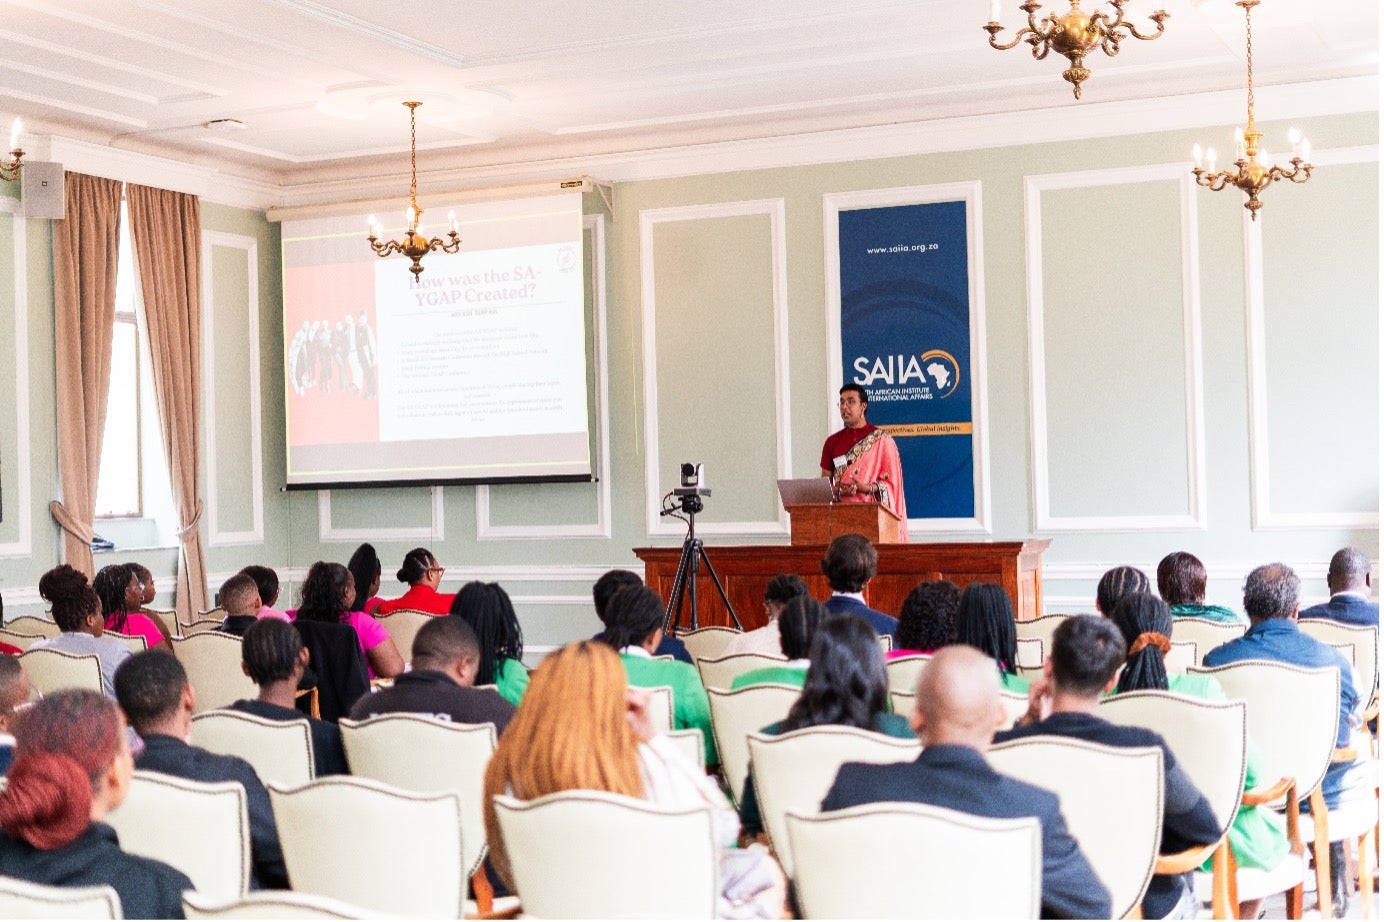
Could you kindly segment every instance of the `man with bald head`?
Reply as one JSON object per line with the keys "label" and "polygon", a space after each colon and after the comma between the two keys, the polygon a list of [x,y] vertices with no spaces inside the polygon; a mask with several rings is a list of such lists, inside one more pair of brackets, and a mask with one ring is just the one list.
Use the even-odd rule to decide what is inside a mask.
{"label": "man with bald head", "polygon": [[1368,599],[1371,586],[1369,557],[1358,549],[1347,547],[1339,550],[1332,556],[1327,575],[1328,590],[1332,593],[1330,600],[1300,611],[1298,619],[1323,618],[1345,623],[1378,627],[1379,621],[1378,603]]}
{"label": "man with bald head", "polygon": [[921,676],[910,722],[925,748],[915,762],[888,764],[846,763],[820,806],[827,811],[864,804],[901,801],[934,805],[977,816],[995,818],[1037,817],[1042,829],[1042,914],[1044,918],[1090,919],[1111,917],[1110,896],[1067,829],[1055,794],[996,773],[983,756],[1004,716],[994,662],[977,650],[963,645],[940,649]]}

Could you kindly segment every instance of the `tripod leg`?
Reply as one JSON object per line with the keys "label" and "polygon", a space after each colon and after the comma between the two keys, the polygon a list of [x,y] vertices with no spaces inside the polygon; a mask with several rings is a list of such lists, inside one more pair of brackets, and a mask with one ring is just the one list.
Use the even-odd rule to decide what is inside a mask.
{"label": "tripod leg", "polygon": [[743,626],[735,612],[721,581],[706,553],[704,546],[698,541],[697,550],[700,561],[705,564],[706,569],[712,580],[721,598],[732,621],[738,629],[743,630]]}
{"label": "tripod leg", "polygon": [[[694,557],[690,541],[684,543],[673,585],[670,591],[665,616],[665,633],[671,635],[675,633],[681,616],[682,601],[686,592],[689,573],[693,568]],[[692,600],[694,625],[695,628],[695,582]]]}

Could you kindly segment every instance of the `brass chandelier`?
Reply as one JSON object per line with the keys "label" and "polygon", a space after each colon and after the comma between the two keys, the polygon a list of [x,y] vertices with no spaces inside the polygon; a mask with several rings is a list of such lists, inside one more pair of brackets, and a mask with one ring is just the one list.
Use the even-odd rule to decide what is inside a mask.
{"label": "brass chandelier", "polygon": [[458,235],[455,213],[449,212],[449,240],[445,241],[439,237],[427,238],[418,232],[420,218],[423,212],[416,203],[416,109],[423,104],[418,101],[407,101],[403,103],[410,111],[411,153],[411,178],[409,204],[406,214],[407,230],[402,241],[381,241],[377,239],[383,234],[383,224],[373,215],[369,216],[370,232],[367,239],[377,256],[386,257],[396,254],[403,254],[413,260],[409,270],[416,279],[424,271],[421,261],[422,257],[435,250],[450,254],[458,253],[461,242]]}
{"label": "brass chandelier", "polygon": [[18,179],[22,165],[21,161],[24,153],[19,144],[19,136],[22,129],[22,119],[16,118],[13,123],[10,138],[9,160],[0,160],[0,179],[7,181],[13,181]]}
{"label": "brass chandelier", "polygon": [[1149,16],[1157,30],[1146,35],[1124,19],[1124,7],[1130,0],[1107,0],[1117,13],[1113,19],[1099,11],[1088,14],[1080,8],[1080,0],[1069,0],[1070,8],[1063,16],[1052,11],[1040,21],[1035,14],[1042,8],[1038,0],[1025,0],[1020,7],[1028,16],[1027,25],[1016,32],[1013,41],[1003,45],[997,42],[996,37],[1004,28],[998,21],[1000,13],[1000,0],[991,0],[990,21],[982,27],[990,35],[989,44],[998,50],[1012,49],[1022,42],[1029,43],[1035,60],[1042,60],[1053,50],[1068,59],[1071,66],[1061,74],[1072,85],[1074,97],[1080,100],[1082,89],[1081,84],[1092,74],[1084,65],[1084,57],[1099,47],[1109,57],[1117,56],[1121,40],[1129,36],[1145,41],[1156,39],[1164,33],[1164,21],[1171,15],[1161,9]]}
{"label": "brass chandelier", "polygon": [[1200,144],[1193,146],[1194,175],[1198,184],[1217,192],[1231,185],[1249,196],[1244,206],[1248,210],[1255,221],[1263,204],[1258,195],[1273,182],[1284,179],[1301,184],[1310,178],[1312,167],[1310,161],[1310,142],[1299,134],[1296,129],[1290,129],[1288,137],[1293,150],[1290,169],[1262,164],[1260,142],[1263,135],[1255,125],[1254,108],[1251,11],[1261,0],[1236,0],[1236,4],[1245,10],[1247,66],[1247,122],[1245,128],[1236,130],[1234,136],[1237,152],[1234,171],[1216,171],[1216,154],[1214,149],[1207,149],[1204,162]]}

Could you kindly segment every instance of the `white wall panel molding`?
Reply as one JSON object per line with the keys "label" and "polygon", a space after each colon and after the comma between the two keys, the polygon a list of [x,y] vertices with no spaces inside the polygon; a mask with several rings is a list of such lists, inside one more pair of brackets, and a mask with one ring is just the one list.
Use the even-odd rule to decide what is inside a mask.
{"label": "white wall panel molding", "polygon": [[597,511],[596,522],[589,524],[564,524],[497,526],[490,522],[490,488],[483,484],[476,487],[477,540],[482,541],[563,539],[610,539],[612,534],[609,390],[607,327],[607,289],[605,235],[605,220],[603,214],[584,215],[583,225],[592,235],[593,336],[597,377],[595,422]]}
{"label": "white wall panel molding", "polygon": [[16,470],[17,495],[11,507],[16,509],[17,536],[14,541],[0,543],[0,558],[28,558],[33,553],[30,403],[27,268],[27,221],[18,214],[18,199],[2,198],[0,202],[0,214],[8,215],[12,224],[11,279],[14,308],[13,324],[16,442]]}
{"label": "white wall panel molding", "polygon": [[843,365],[839,332],[841,302],[839,233],[838,216],[841,211],[959,200],[966,201],[971,343],[972,403],[975,515],[969,519],[941,519],[909,518],[909,533],[992,533],[988,417],[982,209],[981,182],[965,182],[827,194],[823,196],[824,255],[827,325],[828,368],[831,378],[827,409],[827,432],[834,432],[841,426],[836,395],[842,383],[836,376]]}
{"label": "white wall panel molding", "polygon": [[248,364],[249,454],[252,523],[249,531],[222,531],[219,526],[217,426],[215,412],[215,372],[218,353],[214,346],[215,296],[212,267],[214,247],[242,251],[246,262],[247,290],[245,306],[248,342],[253,346],[259,343],[258,241],[253,237],[204,230],[202,234],[202,349],[204,438],[206,454],[207,481],[204,493],[208,520],[208,541],[211,546],[255,545],[264,543],[263,446],[261,411],[261,377],[257,349],[252,347]]}
{"label": "white wall panel molding", "polygon": [[[783,198],[641,210],[640,215],[640,255],[644,442],[646,523],[648,536],[683,536],[682,526],[667,522],[659,515],[663,493],[660,476],[656,334],[656,295],[654,229],[660,223],[761,215],[769,217],[772,285],[775,401],[776,477],[791,478],[791,428],[790,415],[785,207]],[[790,533],[787,514],[780,505],[776,519],[764,521],[706,522],[699,524],[699,533],[707,537],[742,536],[784,537]]]}
{"label": "white wall panel molding", "polygon": [[[1207,522],[1205,438],[1197,206],[1195,181],[1185,164],[1176,163],[1058,174],[1025,176],[1025,237],[1031,449],[1030,462],[1034,530],[1044,532],[1108,532],[1206,530]],[[1188,489],[1188,507],[1185,513],[1105,516],[1053,516],[1050,505],[1045,345],[1043,307],[1043,251],[1041,201],[1044,191],[1136,183],[1170,179],[1179,182],[1180,201],[1186,441],[1186,481]]]}
{"label": "white wall panel molding", "polygon": [[346,528],[333,526],[331,507],[331,490],[318,490],[318,539],[324,543],[349,543],[403,541],[419,541],[435,543],[445,539],[445,523],[443,489],[440,485],[428,488],[430,495],[430,524],[422,526]]}
{"label": "white wall panel molding", "polygon": [[[1262,223],[1251,220],[1247,211],[1243,214],[1246,328],[1247,332],[1251,486],[1251,521],[1253,530],[1288,530],[1379,529],[1379,511],[1282,513],[1271,509],[1271,479],[1265,308]],[[1312,151],[1313,167],[1378,161],[1377,145]]]}
{"label": "white wall panel molding", "polygon": [[[1045,584],[1058,581],[1090,581],[1094,593],[1094,585],[1106,571],[1121,565],[1134,566],[1146,574],[1152,583],[1156,578],[1158,560],[1113,559],[1105,561],[1044,562],[1041,575]],[[1242,561],[1203,559],[1210,581],[1242,581],[1254,568],[1273,561],[1270,556],[1263,559]],[[1303,559],[1282,560],[1303,580],[1325,579],[1330,559]],[[1371,563],[1372,572],[1378,572],[1379,561],[1374,559]]]}

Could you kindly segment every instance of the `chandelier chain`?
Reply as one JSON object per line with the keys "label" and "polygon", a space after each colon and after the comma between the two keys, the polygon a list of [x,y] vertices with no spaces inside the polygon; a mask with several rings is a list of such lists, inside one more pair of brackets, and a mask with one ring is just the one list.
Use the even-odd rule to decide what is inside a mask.
{"label": "chandelier chain", "polygon": [[1247,70],[1247,86],[1248,92],[1247,96],[1248,114],[1249,123],[1253,122],[1254,104],[1253,59],[1251,16],[1252,5],[1245,4],[1246,26]]}
{"label": "chandelier chain", "polygon": [[409,105],[410,111],[411,151],[410,155],[411,175],[411,180],[410,197],[411,203],[416,203],[416,112],[417,104]]}

